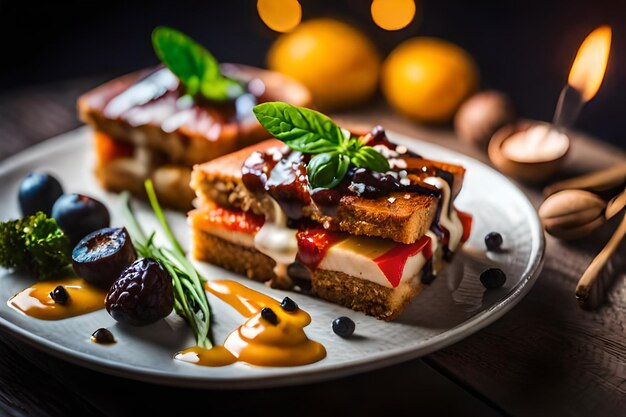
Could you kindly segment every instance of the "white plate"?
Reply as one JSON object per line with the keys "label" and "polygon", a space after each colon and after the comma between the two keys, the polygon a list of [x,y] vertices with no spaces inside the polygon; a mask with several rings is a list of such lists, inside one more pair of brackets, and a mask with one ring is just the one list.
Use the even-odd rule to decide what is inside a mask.
{"label": "white plate", "polygon": [[[9,308],[5,301],[33,282],[32,278],[0,271],[0,325],[25,341],[49,353],[84,366],[111,374],[163,384],[218,388],[264,387],[318,381],[382,367],[424,355],[459,341],[493,322],[512,308],[529,291],[541,269],[544,247],[543,232],[534,209],[523,193],[502,175],[478,161],[435,145],[389,132],[390,138],[428,157],[462,164],[468,169],[463,189],[457,200],[457,207],[474,215],[473,231],[466,247],[434,282],[407,309],[395,322],[387,323],[317,299],[293,293],[288,294],[312,316],[312,324],[305,329],[310,338],[322,343],[327,348],[327,358],[306,366],[282,368],[259,368],[240,363],[220,368],[200,367],[172,360],[174,352],[194,344],[190,332],[174,315],[146,328],[131,328],[118,324],[103,310],[59,321],[42,321],[25,316]],[[119,196],[104,192],[97,184],[91,172],[92,158],[90,134],[85,127],[25,150],[0,164],[0,218],[4,220],[18,216],[17,189],[21,178],[31,170],[49,171],[60,179],[66,192],[80,192],[100,199],[112,210],[114,226],[123,224],[115,212],[119,204]],[[234,310],[217,299],[210,298],[215,318],[214,331],[215,339],[219,344],[243,320]],[[271,289],[210,265],[198,265],[208,279],[234,279],[280,300],[288,293]],[[506,283],[501,289],[485,291],[479,280],[480,273],[489,266],[498,266],[508,274]],[[344,314],[356,321],[356,337],[345,341],[331,331],[331,320]],[[492,230],[503,234],[506,253],[484,255],[483,236]],[[91,333],[99,327],[108,327],[119,341],[109,347],[89,342]],[[171,212],[169,218],[182,243],[189,243],[189,232],[182,214]],[[156,225],[143,202],[135,206],[148,229]]]}

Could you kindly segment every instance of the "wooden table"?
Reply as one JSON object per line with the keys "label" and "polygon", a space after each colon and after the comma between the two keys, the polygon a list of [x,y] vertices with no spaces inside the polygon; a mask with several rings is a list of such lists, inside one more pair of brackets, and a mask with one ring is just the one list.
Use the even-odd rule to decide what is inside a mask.
{"label": "wooden table", "polygon": [[[579,310],[573,295],[576,281],[595,254],[605,243],[615,225],[614,221],[582,242],[564,243],[548,236],[545,267],[535,286],[520,304],[494,324],[459,343],[423,358],[388,368],[328,382],[268,390],[226,391],[203,391],[157,386],[96,373],[51,357],[0,332],[0,414],[58,416],[162,414],[168,408],[181,416],[192,412],[218,416],[273,413],[299,415],[422,415],[612,416],[626,415],[626,274],[625,260],[626,245],[622,245],[614,263],[618,275],[609,294],[607,304],[595,313]],[[78,94],[102,80],[86,79],[0,94],[0,160],[32,144],[78,126],[73,104]],[[336,116],[347,121],[368,124],[374,121],[389,129],[441,144],[486,161],[484,154],[457,141],[450,130],[425,128],[411,123],[393,114],[381,104]],[[593,170],[626,160],[624,152],[583,136],[575,136],[571,157],[566,168],[566,175]],[[524,188],[534,205],[541,202],[539,190]]]}

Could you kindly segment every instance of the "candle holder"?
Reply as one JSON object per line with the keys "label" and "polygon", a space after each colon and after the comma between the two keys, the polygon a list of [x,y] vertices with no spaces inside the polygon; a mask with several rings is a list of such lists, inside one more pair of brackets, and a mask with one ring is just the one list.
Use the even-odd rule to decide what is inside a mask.
{"label": "candle holder", "polygon": [[488,150],[488,154],[491,161],[501,172],[514,178],[519,180],[536,183],[545,181],[558,172],[561,168],[570,150],[570,140],[566,133],[560,132],[558,133],[566,136],[567,140],[561,151],[555,153],[553,158],[538,157],[536,160],[520,159],[516,159],[503,150],[503,146],[507,140],[519,133],[527,132],[530,128],[538,126],[545,126],[546,129],[551,129],[551,124],[538,121],[526,120],[524,121],[519,121],[513,124],[506,125],[498,130],[492,137],[489,143]]}

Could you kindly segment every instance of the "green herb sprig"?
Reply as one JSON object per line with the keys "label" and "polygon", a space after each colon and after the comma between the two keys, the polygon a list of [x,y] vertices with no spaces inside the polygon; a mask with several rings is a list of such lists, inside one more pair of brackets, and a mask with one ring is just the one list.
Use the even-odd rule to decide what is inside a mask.
{"label": "green herb sprig", "polygon": [[186,87],[186,93],[192,96],[199,95],[211,101],[223,101],[237,98],[245,92],[241,83],[231,78],[225,76],[220,72],[219,63],[209,51],[189,37],[181,32],[168,27],[157,27],[152,34],[152,40],[154,51],[158,57]]}
{"label": "green herb sprig", "polygon": [[54,219],[47,217],[42,211],[38,213],[15,220],[0,223],[0,266],[18,271],[26,271],[41,279],[47,279],[57,277],[63,272],[71,273],[71,268],[68,267],[71,262],[71,249],[69,240],[59,227]]}
{"label": "green herb sprig", "polygon": [[127,227],[139,256],[154,259],[166,269],[172,278],[175,299],[174,308],[178,315],[184,318],[191,328],[196,338],[197,345],[204,348],[209,348],[213,347],[210,324],[211,320],[211,309],[203,285],[205,280],[186,257],[182,247],[174,235],[167,221],[158,201],[151,181],[147,180],[144,185],[153,211],[161,226],[169,242],[170,247],[157,246],[154,241],[155,231],[147,236],[139,223],[130,206],[129,194],[124,192],[122,210],[128,221]]}
{"label": "green herb sprig", "polygon": [[355,166],[369,169],[379,172],[384,172],[390,169],[387,159],[372,147],[366,145],[358,138],[352,137],[348,131],[341,128],[325,115],[316,111],[280,102],[267,102],[255,106],[252,110],[262,126],[271,134],[294,150],[314,155],[307,165],[307,175],[309,183],[312,188],[331,188],[339,184],[346,174],[351,164]]}

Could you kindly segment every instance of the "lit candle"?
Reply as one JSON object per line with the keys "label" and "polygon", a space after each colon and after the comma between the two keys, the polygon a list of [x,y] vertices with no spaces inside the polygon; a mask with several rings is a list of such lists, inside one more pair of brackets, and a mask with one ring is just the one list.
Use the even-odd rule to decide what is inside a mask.
{"label": "lit candle", "polygon": [[510,159],[521,162],[543,162],[559,158],[566,152],[569,146],[569,140],[562,130],[572,125],[576,118],[583,104],[592,99],[598,91],[603,80],[609,56],[611,40],[611,28],[607,26],[601,26],[590,33],[580,46],[569,75],[568,82],[561,92],[552,125],[533,127],[524,132],[519,132],[513,135],[502,144],[502,152]]}

